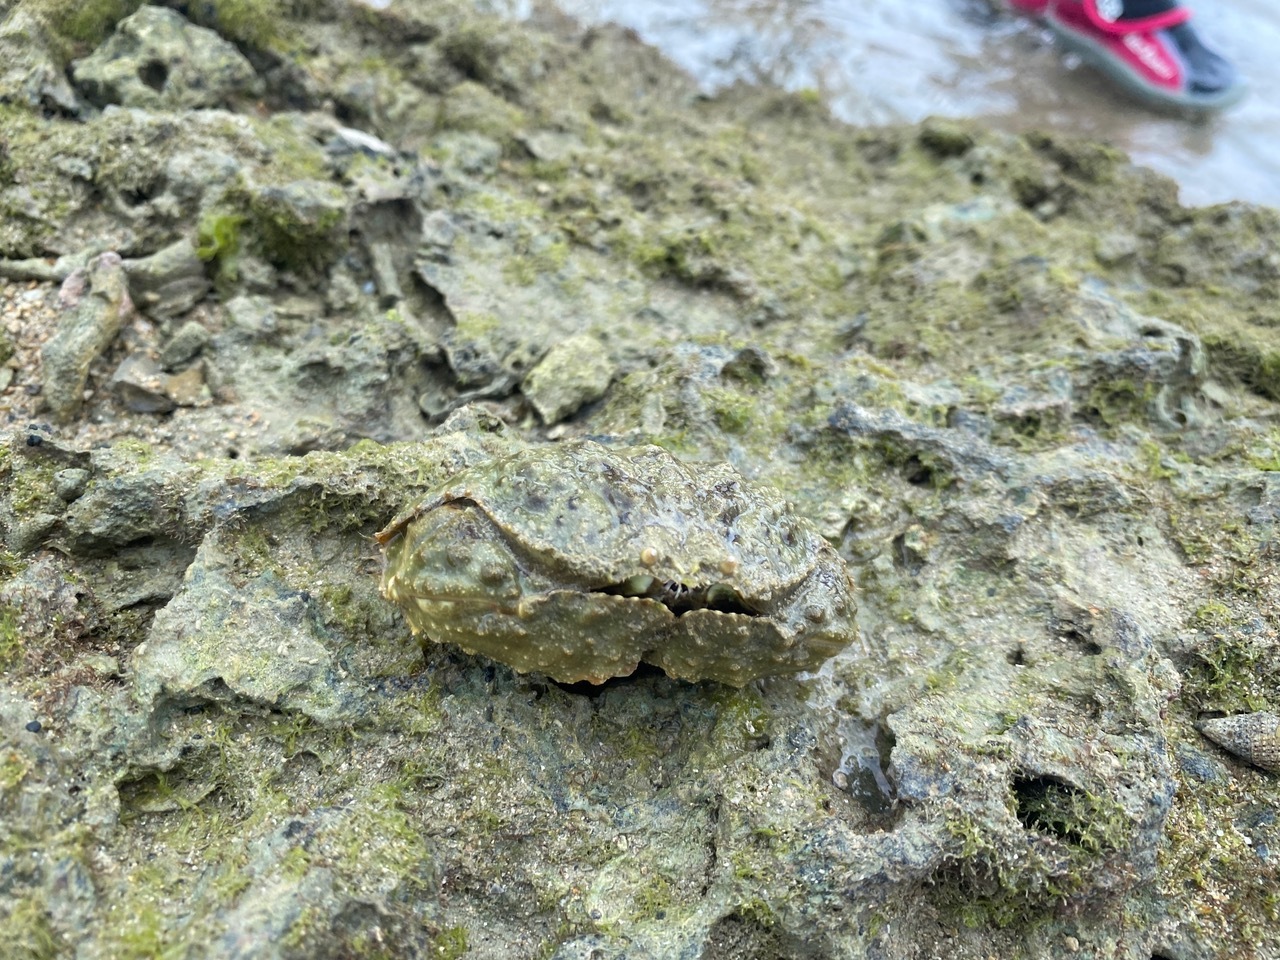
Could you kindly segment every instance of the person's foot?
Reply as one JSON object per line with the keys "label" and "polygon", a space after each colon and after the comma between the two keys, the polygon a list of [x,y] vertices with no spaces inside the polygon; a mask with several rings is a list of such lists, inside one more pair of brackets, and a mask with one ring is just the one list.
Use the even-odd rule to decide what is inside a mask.
{"label": "person's foot", "polygon": [[1064,47],[1078,54],[1128,91],[1152,105],[1182,110],[1209,111],[1226,108],[1241,99],[1246,89],[1234,68],[1227,60],[1205,45],[1188,21],[1191,13],[1172,0],[1149,0],[1139,5],[1142,15],[1124,18],[1122,0],[1009,0],[1018,11],[1043,17]]}

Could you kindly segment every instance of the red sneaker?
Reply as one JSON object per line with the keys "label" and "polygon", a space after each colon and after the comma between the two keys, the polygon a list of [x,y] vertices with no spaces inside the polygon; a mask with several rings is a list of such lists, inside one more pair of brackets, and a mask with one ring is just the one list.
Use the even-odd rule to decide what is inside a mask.
{"label": "red sneaker", "polygon": [[1064,47],[1073,51],[1131,93],[1155,106],[1182,110],[1211,111],[1225,108],[1240,100],[1246,90],[1233,65],[1204,44],[1188,22],[1191,12],[1172,3],[1162,12],[1134,19],[1118,19],[1124,5],[1118,0],[1046,0],[1042,14]]}

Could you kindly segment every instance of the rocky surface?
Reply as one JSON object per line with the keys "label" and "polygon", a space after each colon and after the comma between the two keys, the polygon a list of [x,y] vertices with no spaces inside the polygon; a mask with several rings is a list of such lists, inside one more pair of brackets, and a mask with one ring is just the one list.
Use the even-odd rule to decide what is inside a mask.
{"label": "rocky surface", "polygon": [[[233,2],[165,8],[28,0],[0,5],[0,317],[0,401],[8,426],[0,462],[0,934],[15,957],[985,957],[1280,957],[1278,780],[1202,736],[1219,717],[1280,712],[1275,523],[1280,516],[1280,216],[1264,208],[1180,208],[1174,186],[1101,145],[994,134],[964,123],[859,131],[832,122],[815,97],[740,87],[709,99],[631,35],[578,29],[550,14],[511,24],[459,3]],[[582,436],[616,446],[657,442],[688,464],[727,461],[754,484],[776,489],[838,549],[858,588],[860,644],[810,674],[731,687],[640,672],[602,685],[558,684],[440,644],[417,645],[397,608],[379,596],[376,530],[448,478],[509,451]]]}

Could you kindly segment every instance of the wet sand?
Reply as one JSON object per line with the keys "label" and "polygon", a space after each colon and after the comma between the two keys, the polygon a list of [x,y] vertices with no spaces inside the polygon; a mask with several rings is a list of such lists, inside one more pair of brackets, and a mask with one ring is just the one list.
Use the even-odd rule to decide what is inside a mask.
{"label": "wet sand", "polygon": [[981,0],[699,0],[560,0],[559,7],[585,21],[612,20],[634,29],[713,89],[738,79],[767,79],[791,88],[817,88],[840,117],[858,125],[916,121],[930,115],[983,116],[1007,130],[1052,129],[1110,142],[1181,183],[1183,202],[1197,205],[1243,200],[1280,207],[1280,79],[1280,8],[1269,0],[1197,0],[1191,3],[1201,34],[1236,63],[1251,88],[1246,100],[1225,114],[1200,122],[1153,114],[1112,88],[1104,79],[1057,49],[1046,32],[1026,21],[996,12]]}

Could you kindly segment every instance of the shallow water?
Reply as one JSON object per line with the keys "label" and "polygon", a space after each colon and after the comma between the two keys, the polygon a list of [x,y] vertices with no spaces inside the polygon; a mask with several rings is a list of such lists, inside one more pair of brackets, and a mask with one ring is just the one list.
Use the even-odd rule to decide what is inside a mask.
{"label": "shallow water", "polygon": [[1108,141],[1181,183],[1183,203],[1200,205],[1242,199],[1280,207],[1280,42],[1280,6],[1271,0],[1191,0],[1201,34],[1236,63],[1252,89],[1244,103],[1203,123],[1154,114],[1132,103],[1091,70],[1062,55],[1044,31],[1011,15],[995,14],[985,0],[625,0],[559,0],[559,7],[585,22],[611,20],[632,28],[712,88],[743,78],[765,78],[791,88],[816,88],[839,116],[856,125],[916,121],[930,115],[983,116],[1005,130],[1051,129]]}

